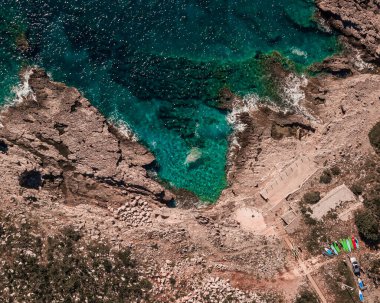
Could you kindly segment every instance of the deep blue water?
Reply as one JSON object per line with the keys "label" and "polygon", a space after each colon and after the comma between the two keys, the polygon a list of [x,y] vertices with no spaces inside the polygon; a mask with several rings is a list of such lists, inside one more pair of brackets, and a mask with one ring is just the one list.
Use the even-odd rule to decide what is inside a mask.
{"label": "deep blue water", "polygon": [[[313,18],[315,8],[312,0],[141,0],[96,1],[86,0],[2,0],[0,12],[0,101],[11,97],[10,88],[17,83],[17,74],[21,66],[28,64],[37,64],[52,73],[54,79],[79,88],[92,103],[107,117],[126,123],[146,146],[155,154],[159,166],[158,173],[159,177],[174,187],[187,189],[206,201],[215,201],[227,184],[225,174],[226,157],[231,126],[226,121],[227,112],[217,107],[220,90],[227,88],[239,95],[254,93],[271,97],[265,60],[273,51],[278,52],[287,63],[302,70],[334,53],[337,49],[336,37],[320,30]],[[25,36],[29,44],[28,52],[21,54],[16,47]],[[196,160],[190,163],[188,157],[191,150]]]}

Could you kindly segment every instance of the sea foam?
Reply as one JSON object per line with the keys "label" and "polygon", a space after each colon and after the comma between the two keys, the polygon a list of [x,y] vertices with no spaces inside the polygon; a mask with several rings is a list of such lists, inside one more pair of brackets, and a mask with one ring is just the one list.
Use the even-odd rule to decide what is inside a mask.
{"label": "sea foam", "polygon": [[12,88],[12,93],[13,93],[15,97],[14,98],[11,102],[12,104],[10,105],[14,105],[24,101],[26,98],[30,98],[35,101],[36,101],[36,97],[34,93],[29,84],[30,77],[34,72],[34,71],[33,67],[29,67],[31,68],[28,68],[23,72],[21,76],[22,80],[20,83]]}

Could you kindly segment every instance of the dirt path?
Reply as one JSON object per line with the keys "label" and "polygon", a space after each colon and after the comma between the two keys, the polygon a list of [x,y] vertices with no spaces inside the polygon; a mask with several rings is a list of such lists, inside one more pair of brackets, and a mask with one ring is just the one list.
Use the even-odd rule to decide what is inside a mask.
{"label": "dirt path", "polygon": [[[321,302],[323,303],[327,303],[327,301],[320,289],[308,270],[306,265],[301,256],[298,256],[297,260],[300,267],[308,279],[311,285],[317,294],[320,299]],[[283,237],[289,248],[293,251],[296,249],[291,242],[288,236],[286,235]]]}

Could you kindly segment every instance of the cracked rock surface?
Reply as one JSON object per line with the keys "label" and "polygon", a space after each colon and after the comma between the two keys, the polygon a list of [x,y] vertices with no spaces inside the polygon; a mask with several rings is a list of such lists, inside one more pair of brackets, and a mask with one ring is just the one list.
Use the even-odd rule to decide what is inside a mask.
{"label": "cracked rock surface", "polygon": [[333,28],[347,37],[352,44],[359,46],[365,49],[368,56],[367,61],[373,61],[380,62],[380,0],[318,0],[317,4],[323,16]]}
{"label": "cracked rock surface", "polygon": [[60,83],[52,82],[43,70],[33,69],[28,80],[31,93],[22,101],[3,110],[0,117],[0,138],[7,152],[0,160],[1,181],[4,189],[0,195],[28,196],[28,190],[23,184],[36,184],[35,180],[24,180],[20,183],[20,176],[41,174],[42,180],[41,186],[43,190],[32,194],[42,196],[49,192],[58,200],[62,198],[65,203],[72,204],[89,203],[108,207],[110,203],[117,207],[124,204],[127,194],[138,194],[144,196],[149,202],[164,203],[169,201],[174,197],[159,184],[148,177],[145,167],[154,161],[153,155],[138,143],[129,140],[106,120],[75,88],[70,88]]}

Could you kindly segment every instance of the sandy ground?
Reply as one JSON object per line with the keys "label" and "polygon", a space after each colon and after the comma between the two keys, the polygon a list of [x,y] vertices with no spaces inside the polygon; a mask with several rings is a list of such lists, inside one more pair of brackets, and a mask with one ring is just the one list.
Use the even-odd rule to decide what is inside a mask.
{"label": "sandy ground", "polygon": [[235,215],[235,217],[236,221],[240,223],[241,228],[250,232],[257,234],[262,234],[267,228],[267,226],[265,222],[264,217],[262,213],[256,209],[252,208],[243,207],[236,210]]}

